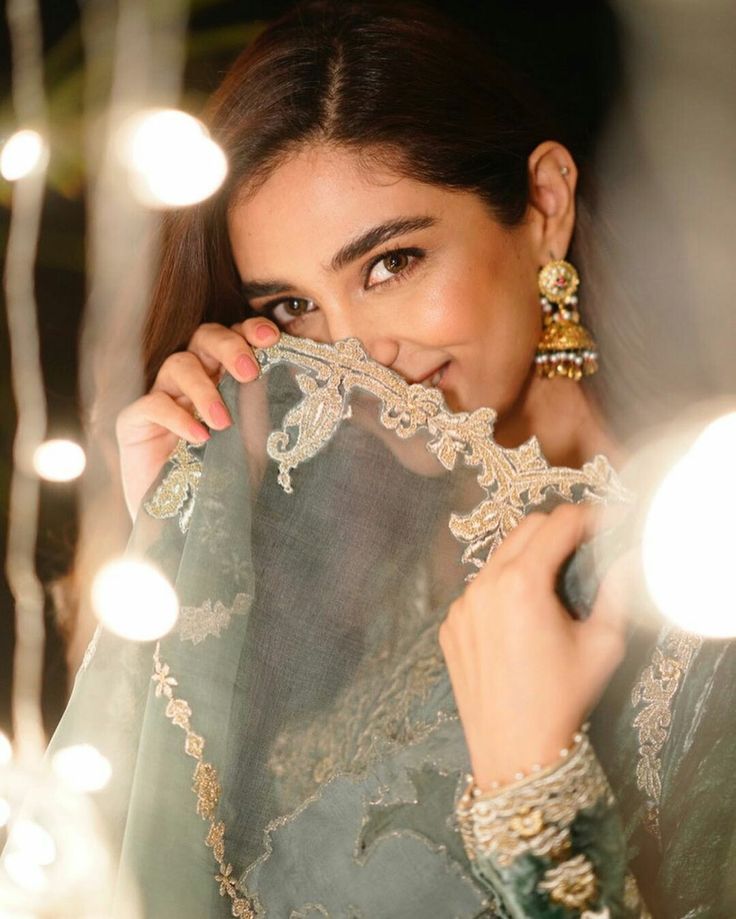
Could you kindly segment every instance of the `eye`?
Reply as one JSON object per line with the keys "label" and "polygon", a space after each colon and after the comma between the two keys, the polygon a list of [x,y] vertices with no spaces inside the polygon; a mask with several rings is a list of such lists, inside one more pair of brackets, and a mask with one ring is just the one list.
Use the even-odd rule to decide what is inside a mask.
{"label": "eye", "polygon": [[398,279],[409,272],[424,255],[423,249],[407,248],[384,253],[374,260],[369,270],[366,281],[366,287],[371,287]]}
{"label": "eye", "polygon": [[271,318],[281,326],[284,327],[316,310],[316,307],[313,301],[304,298],[290,297],[268,305],[265,310],[270,314]]}

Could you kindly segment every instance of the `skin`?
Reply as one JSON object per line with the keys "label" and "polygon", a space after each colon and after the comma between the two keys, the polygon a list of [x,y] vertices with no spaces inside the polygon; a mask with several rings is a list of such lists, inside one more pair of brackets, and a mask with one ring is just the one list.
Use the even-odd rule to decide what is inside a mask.
{"label": "skin", "polygon": [[[208,323],[198,328],[186,351],[167,358],[151,391],[122,412],[117,427],[125,492],[131,516],[180,436],[195,443],[211,436],[193,417],[195,407],[211,429],[220,430],[232,423],[215,387],[225,370],[244,383],[258,374],[250,346],[266,346],[277,340],[278,328],[326,342],[358,336],[374,359],[416,383],[444,367],[440,386],[451,409],[459,412],[491,405],[498,413],[496,441],[514,447],[535,433],[550,463],[576,467],[596,453],[604,453],[616,464],[622,457],[584,386],[565,379],[543,380],[532,373],[534,352],[542,330],[536,273],[552,257],[565,257],[574,228],[576,167],[568,151],[556,142],[545,142],[529,158],[530,203],[524,221],[514,229],[501,226],[478,196],[418,182],[343,148],[316,145],[303,148],[278,165],[266,181],[231,204],[228,228],[234,257],[251,305],[264,315],[228,329]],[[590,532],[593,522],[588,508],[561,507],[549,516],[533,515],[522,522],[452,607],[439,633],[478,785],[509,781],[517,771],[553,762],[591,709],[624,653],[619,576],[614,569],[601,589],[592,617],[585,623],[573,622],[554,596],[554,578],[561,562]],[[386,225],[402,231],[354,248],[335,264],[337,254],[373,228]]]}

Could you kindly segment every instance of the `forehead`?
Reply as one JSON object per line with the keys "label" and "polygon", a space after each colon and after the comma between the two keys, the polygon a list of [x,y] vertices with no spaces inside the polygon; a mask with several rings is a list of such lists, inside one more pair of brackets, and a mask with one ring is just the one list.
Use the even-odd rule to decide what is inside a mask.
{"label": "forehead", "polygon": [[312,261],[317,258],[327,262],[338,248],[361,231],[397,216],[432,214],[440,220],[457,204],[458,193],[409,178],[377,159],[347,149],[324,146],[312,146],[301,149],[278,165],[255,191],[238,199],[228,213],[229,231],[237,264],[242,273],[261,272],[277,258],[281,262],[285,252],[294,260],[307,250]]}

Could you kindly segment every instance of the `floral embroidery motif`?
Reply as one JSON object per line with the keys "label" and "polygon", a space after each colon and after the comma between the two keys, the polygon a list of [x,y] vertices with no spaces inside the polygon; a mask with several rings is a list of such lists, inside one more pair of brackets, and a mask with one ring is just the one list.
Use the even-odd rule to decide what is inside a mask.
{"label": "floral embroidery motif", "polygon": [[264,372],[283,361],[309,371],[295,376],[305,398],[285,416],[281,430],[273,432],[267,440],[267,452],[279,465],[278,481],[287,493],[292,491],[291,470],[312,457],[329,441],[343,419],[350,417],[349,394],[354,387],[370,392],[381,401],[380,423],[404,440],[425,429],[432,436],[427,446],[446,470],[453,470],[459,455],[467,466],[478,467],[477,480],[487,496],[469,515],[452,514],[449,527],[456,539],[467,544],[462,561],[480,569],[496,547],[531,507],[541,502],[550,492],[567,501],[580,491],[587,498],[630,499],[605,458],[599,455],[580,470],[548,466],[535,437],[516,449],[503,448],[493,441],[496,412],[486,407],[467,413],[449,413],[440,391],[404,381],[397,373],[372,361],[357,338],[328,345],[283,334],[276,345],[256,352]]}
{"label": "floral embroidery motif", "polygon": [[244,615],[248,612],[250,597],[245,593],[240,593],[234,598],[232,606],[228,607],[219,600],[214,603],[208,598],[203,605],[198,607],[185,607],[181,609],[178,629],[181,641],[190,641],[196,645],[203,641],[208,637],[220,637],[222,632],[230,626],[233,615]]}
{"label": "floral embroidery motif", "polygon": [[594,899],[597,889],[596,879],[592,864],[582,853],[546,871],[543,878],[538,885],[538,890],[548,894],[551,900],[570,909],[580,910]]}
{"label": "floral embroidery motif", "polygon": [[144,507],[151,517],[165,519],[177,516],[181,532],[185,534],[188,530],[194,508],[196,493],[202,471],[202,461],[192,453],[192,447],[182,438],[169,458],[171,466],[164,479]]}
{"label": "floral embroidery motif", "polygon": [[458,824],[468,856],[472,861],[480,855],[490,856],[502,867],[509,867],[516,858],[528,853],[538,856],[563,857],[569,850],[571,843],[569,828],[580,810],[591,807],[601,799],[613,804],[612,792],[585,733],[570,755],[559,763],[514,783],[482,795],[472,788],[472,780],[456,807]]}
{"label": "floral embroidery motif", "polygon": [[256,901],[242,889],[236,878],[232,877],[233,866],[226,862],[224,840],[225,824],[214,817],[221,794],[221,787],[217,770],[214,765],[205,761],[203,757],[205,744],[204,739],[193,731],[190,721],[192,710],[186,701],[175,697],[173,688],[179,684],[171,674],[169,665],[160,659],[160,641],[154,649],[154,673],[151,680],[155,683],[155,697],[165,697],[167,701],[165,715],[186,733],[185,752],[196,760],[192,789],[197,797],[196,812],[210,824],[204,843],[212,850],[219,869],[215,877],[220,887],[220,894],[230,898],[232,915],[241,919],[255,919],[257,912]]}
{"label": "floral embroidery motif", "polygon": [[647,797],[647,816],[645,825],[651,834],[659,839],[659,804],[662,790],[661,777],[662,766],[661,751],[669,735],[671,724],[673,701],[695,654],[702,644],[702,638],[666,626],[653,653],[652,660],[632,689],[632,706],[643,706],[634,719],[633,724],[638,731],[639,757],[636,770],[637,786]]}

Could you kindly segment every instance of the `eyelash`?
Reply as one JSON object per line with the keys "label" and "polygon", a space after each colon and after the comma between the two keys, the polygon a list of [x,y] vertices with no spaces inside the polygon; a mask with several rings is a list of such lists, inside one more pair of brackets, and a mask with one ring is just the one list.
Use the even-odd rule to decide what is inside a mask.
{"label": "eyelash", "polygon": [[[377,255],[363,270],[364,287],[375,267],[390,256],[399,255],[409,256],[412,260],[405,269],[395,274],[390,278],[365,288],[369,290],[376,288],[384,288],[398,282],[402,281],[411,274],[425,256],[427,251],[416,247],[401,247],[387,250]],[[273,319],[273,313],[281,305],[290,300],[301,300],[306,298],[287,297],[269,302],[258,310],[258,314],[267,315]],[[293,317],[288,323],[281,322],[282,326],[293,324],[305,315]]]}

